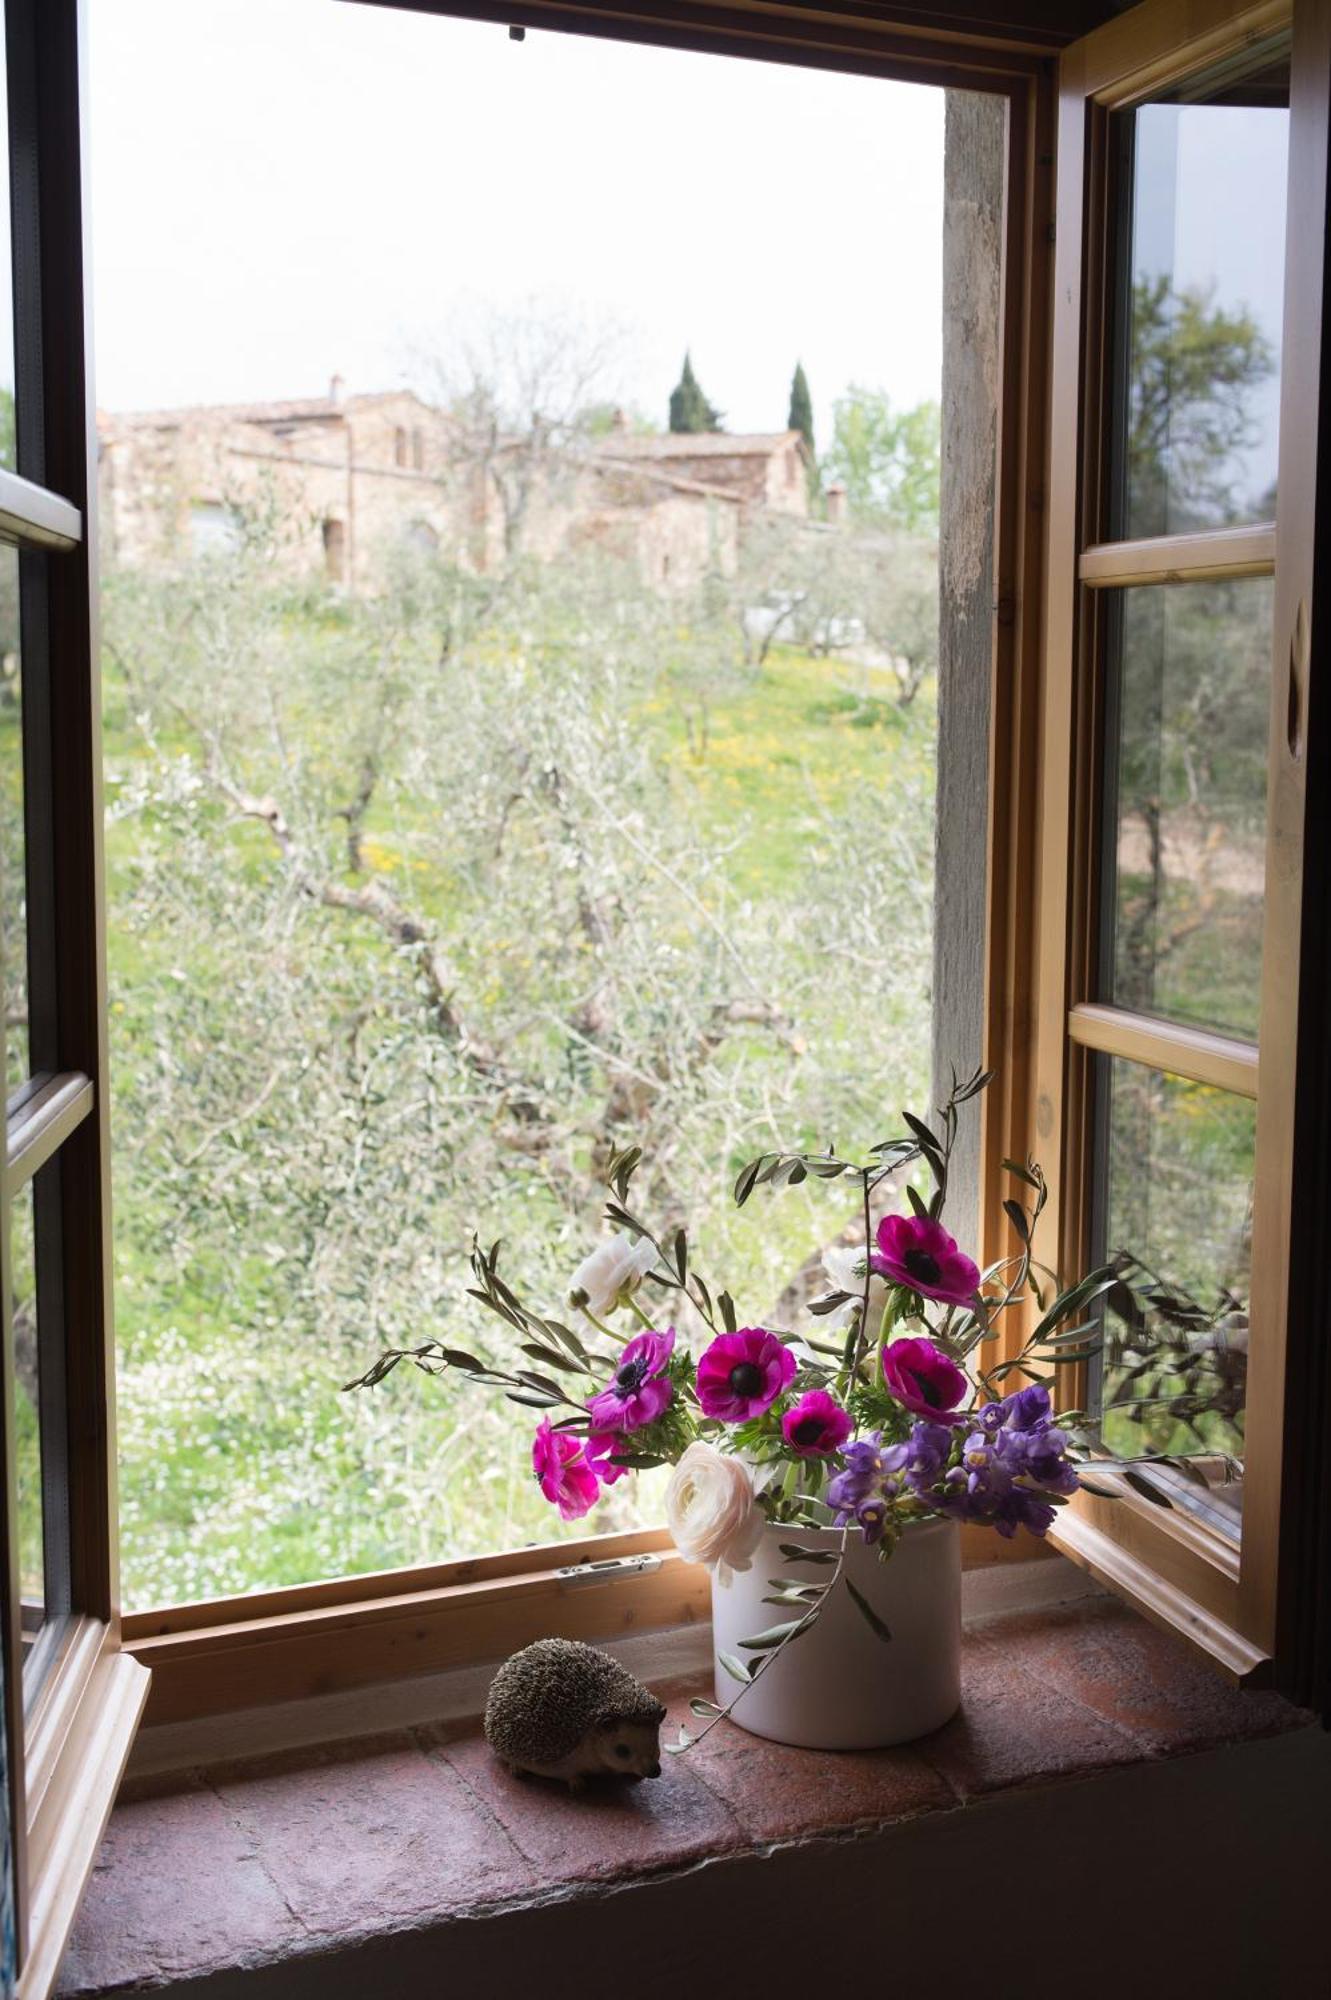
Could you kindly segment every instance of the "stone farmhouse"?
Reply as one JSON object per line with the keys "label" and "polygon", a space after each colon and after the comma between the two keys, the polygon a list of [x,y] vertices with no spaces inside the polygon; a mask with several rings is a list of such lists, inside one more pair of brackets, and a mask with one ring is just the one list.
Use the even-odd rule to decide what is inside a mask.
{"label": "stone farmhouse", "polygon": [[[480,572],[503,566],[511,547],[505,473],[528,444],[501,437],[489,452],[471,452],[458,421],[408,390],[349,396],[336,376],[325,397],[99,416],[101,519],[105,560],[131,566],[171,566],[233,545],[243,513],[270,507],[282,526],[283,563],[352,593],[374,593],[394,547],[417,546]],[[644,579],[665,590],[690,588],[711,570],[733,575],[746,523],[759,511],[805,519],[809,512],[808,453],[799,432],[640,436],[618,416],[606,435],[545,456],[532,468],[523,511],[521,549],[543,559],[593,548],[634,564]]]}

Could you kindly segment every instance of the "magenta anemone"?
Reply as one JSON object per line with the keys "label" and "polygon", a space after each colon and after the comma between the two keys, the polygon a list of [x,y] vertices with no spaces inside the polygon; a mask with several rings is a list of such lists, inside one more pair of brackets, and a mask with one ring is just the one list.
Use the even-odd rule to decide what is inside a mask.
{"label": "magenta anemone", "polygon": [[563,1519],[576,1519],[588,1513],[599,1497],[600,1486],[596,1471],[586,1457],[583,1440],[566,1432],[555,1432],[548,1417],[540,1423],[533,1441],[532,1452],[533,1470],[546,1500],[557,1507]]}
{"label": "magenta anemone", "polygon": [[782,1432],[788,1446],[797,1456],[810,1458],[831,1455],[837,1452],[850,1436],[853,1426],[850,1416],[825,1389],[815,1389],[805,1393],[782,1417]]}
{"label": "magenta anemone", "polygon": [[978,1267],[961,1251],[939,1221],[928,1217],[895,1214],[884,1217],[877,1230],[877,1249],[869,1258],[872,1271],[922,1296],[947,1304],[968,1305],[981,1282]]}
{"label": "magenta anemone", "polygon": [[889,1393],[909,1412],[945,1423],[956,1421],[951,1415],[967,1392],[969,1386],[965,1374],[952,1359],[931,1341],[920,1338],[901,1338],[884,1347],[881,1358],[884,1380]]}
{"label": "magenta anemone", "polygon": [[587,1462],[605,1486],[611,1486],[627,1474],[630,1468],[620,1463],[616,1455],[616,1449],[623,1441],[623,1432],[594,1432],[587,1437],[585,1446]]}
{"label": "magenta anemone", "polygon": [[610,1385],[588,1401],[587,1411],[598,1431],[634,1432],[660,1417],[672,1399],[673,1386],[665,1373],[676,1341],[673,1327],[662,1333],[650,1330],[634,1338],[624,1348]]}
{"label": "magenta anemone", "polygon": [[697,1366],[697,1395],[704,1415],[734,1424],[745,1422],[764,1413],[795,1377],[797,1365],[795,1354],[770,1332],[761,1328],[742,1328],[733,1333],[718,1336],[703,1353]]}

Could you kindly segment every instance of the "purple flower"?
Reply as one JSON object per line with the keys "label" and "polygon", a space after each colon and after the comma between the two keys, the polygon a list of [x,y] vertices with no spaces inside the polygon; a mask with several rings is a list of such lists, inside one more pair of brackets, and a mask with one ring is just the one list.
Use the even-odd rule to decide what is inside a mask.
{"label": "purple flower", "polygon": [[956,1421],[950,1414],[968,1391],[967,1377],[953,1360],[931,1341],[919,1338],[903,1338],[886,1345],[881,1356],[884,1380],[891,1395],[912,1413],[932,1418],[941,1423]]}
{"label": "purple flower", "polygon": [[889,1504],[903,1493],[909,1450],[906,1444],[883,1448],[880,1432],[845,1446],[844,1469],[829,1482],[826,1498],[842,1526],[854,1518],[868,1544],[874,1544],[882,1538],[886,1525]]}
{"label": "purple flower", "polygon": [[952,1455],[954,1447],[954,1432],[949,1428],[927,1420],[922,1420],[913,1427],[907,1447],[906,1471],[908,1485],[921,1497],[927,1498],[930,1490],[940,1479]]}
{"label": "purple flower", "polygon": [[962,1253],[940,1222],[928,1217],[895,1214],[884,1217],[877,1230],[877,1251],[870,1256],[871,1270],[922,1296],[949,1304],[968,1305],[979,1286],[980,1274],[976,1265]]}
{"label": "purple flower", "polygon": [[974,1412],[968,1430],[943,1432],[936,1425],[918,1424],[914,1437],[931,1430],[947,1442],[943,1458],[934,1453],[931,1465],[920,1457],[911,1484],[918,1497],[942,1514],[994,1527],[998,1533],[1010,1539],[1020,1526],[1041,1537],[1056,1517],[1050,1495],[1067,1496],[1078,1490],[1077,1472],[1066,1456],[1067,1437],[1051,1420],[1048,1393],[1037,1384]]}
{"label": "purple flower", "polygon": [[600,1486],[595,1469],[586,1458],[583,1440],[566,1432],[555,1432],[548,1417],[540,1423],[533,1441],[532,1458],[534,1472],[545,1498],[558,1509],[563,1519],[575,1519],[587,1514],[599,1498]]}
{"label": "purple flower", "polygon": [[782,1431],[787,1444],[796,1455],[802,1457],[828,1456],[839,1450],[851,1433],[853,1427],[851,1418],[825,1389],[807,1391],[782,1417]]}
{"label": "purple flower", "polygon": [[697,1394],[704,1415],[730,1423],[741,1423],[764,1413],[794,1378],[797,1366],[794,1352],[763,1328],[742,1328],[731,1334],[718,1336],[703,1353],[697,1366]]}
{"label": "purple flower", "polygon": [[673,1327],[662,1333],[648,1331],[632,1339],[623,1350],[611,1385],[588,1401],[587,1408],[595,1428],[601,1431],[632,1432],[656,1420],[670,1404],[674,1387],[665,1374],[676,1340]]}

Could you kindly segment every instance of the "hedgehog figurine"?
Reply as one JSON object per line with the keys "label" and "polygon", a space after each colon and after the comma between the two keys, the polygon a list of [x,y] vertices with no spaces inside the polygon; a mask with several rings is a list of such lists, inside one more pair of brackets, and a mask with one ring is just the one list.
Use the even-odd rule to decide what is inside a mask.
{"label": "hedgehog figurine", "polygon": [[573,1792],[582,1789],[590,1777],[613,1774],[637,1780],[660,1775],[659,1733],[666,1709],[612,1656],[579,1642],[547,1637],[528,1646],[503,1663],[490,1686],[483,1726],[490,1748],[511,1773],[563,1780]]}

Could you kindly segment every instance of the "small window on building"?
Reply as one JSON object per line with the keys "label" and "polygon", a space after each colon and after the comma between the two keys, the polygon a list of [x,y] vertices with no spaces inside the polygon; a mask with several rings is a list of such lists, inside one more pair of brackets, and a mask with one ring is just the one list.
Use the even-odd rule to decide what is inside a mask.
{"label": "small window on building", "polygon": [[190,508],[189,535],[190,554],[196,558],[228,554],[238,547],[241,539],[239,518],[233,508],[223,503],[195,501]]}
{"label": "small window on building", "polygon": [[422,430],[417,427],[412,429],[411,438],[411,460],[413,468],[417,470],[422,470],[424,466],[424,439]]}
{"label": "small window on building", "polygon": [[431,524],[425,520],[417,519],[411,523],[407,531],[406,540],[409,547],[427,555],[437,554],[439,546],[439,536]]}
{"label": "small window on building", "polygon": [[342,585],[346,580],[346,524],[340,519],[329,517],[322,522],[322,534],[326,574],[330,582]]}
{"label": "small window on building", "polygon": [[394,462],[398,467],[406,466],[408,459],[408,441],[406,428],[396,427],[394,433]]}

